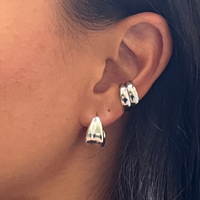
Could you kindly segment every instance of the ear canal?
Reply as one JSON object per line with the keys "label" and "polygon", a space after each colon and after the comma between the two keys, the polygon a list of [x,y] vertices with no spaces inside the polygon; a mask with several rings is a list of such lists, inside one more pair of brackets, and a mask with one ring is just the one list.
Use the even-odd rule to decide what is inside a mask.
{"label": "ear canal", "polygon": [[105,133],[103,129],[101,121],[99,117],[95,117],[92,121],[86,133],[86,143],[97,144],[98,144],[103,147],[105,144]]}

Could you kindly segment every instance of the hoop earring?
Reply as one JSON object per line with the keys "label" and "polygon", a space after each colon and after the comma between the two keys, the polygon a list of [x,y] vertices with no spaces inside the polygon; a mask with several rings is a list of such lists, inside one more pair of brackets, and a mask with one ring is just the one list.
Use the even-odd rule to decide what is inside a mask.
{"label": "hoop earring", "polygon": [[102,148],[105,144],[105,141],[106,135],[103,129],[103,127],[100,119],[98,116],[94,118],[93,119],[90,125],[87,130],[86,135],[86,143],[95,144],[99,144]]}
{"label": "hoop earring", "polygon": [[120,94],[121,102],[124,107],[125,111],[131,110],[129,109],[139,103],[139,97],[138,93],[136,89],[133,85],[131,81],[129,81],[125,84],[122,84],[120,87]]}

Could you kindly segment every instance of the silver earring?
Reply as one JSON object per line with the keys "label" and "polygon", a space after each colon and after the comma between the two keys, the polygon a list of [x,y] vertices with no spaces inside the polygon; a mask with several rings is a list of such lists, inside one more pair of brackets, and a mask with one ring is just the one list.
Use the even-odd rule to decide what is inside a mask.
{"label": "silver earring", "polygon": [[124,85],[123,83],[120,87],[120,92],[121,102],[125,109],[126,110],[128,110],[133,106],[139,103],[139,97],[136,89],[133,85],[131,81],[129,81]]}
{"label": "silver earring", "polygon": [[87,130],[86,135],[86,143],[95,144],[99,144],[102,148],[105,144],[105,140],[106,136],[104,131],[103,128],[101,121],[99,117],[94,117],[90,125]]}

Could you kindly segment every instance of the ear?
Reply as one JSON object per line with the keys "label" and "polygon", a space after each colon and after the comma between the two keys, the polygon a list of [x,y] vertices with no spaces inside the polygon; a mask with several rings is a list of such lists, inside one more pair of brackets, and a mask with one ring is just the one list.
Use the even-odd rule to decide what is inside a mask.
{"label": "ear", "polygon": [[[106,39],[101,41],[101,43],[105,42],[104,51],[106,54],[103,61],[105,64],[99,70],[99,67],[94,67],[94,74],[96,74],[94,83],[91,87],[94,91],[87,91],[82,106],[80,116],[80,121],[83,126],[88,126],[94,116],[99,116],[102,121],[103,126],[106,126],[112,123],[120,117],[124,113],[124,109],[121,103],[120,98],[119,85],[131,80],[136,88],[141,101],[152,85],[165,69],[170,59],[172,52],[172,41],[169,29],[167,23],[164,18],[159,15],[152,13],[141,13],[122,20],[110,28],[106,33],[102,32],[105,36]],[[99,45],[99,49],[103,50],[101,45]]]}

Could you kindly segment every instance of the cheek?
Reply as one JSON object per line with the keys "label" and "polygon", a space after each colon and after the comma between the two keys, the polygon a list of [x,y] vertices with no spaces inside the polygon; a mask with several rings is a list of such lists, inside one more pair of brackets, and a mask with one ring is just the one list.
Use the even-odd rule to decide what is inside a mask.
{"label": "cheek", "polygon": [[[33,40],[32,36],[18,38],[14,43],[8,41],[6,46],[1,45],[0,54],[0,161],[0,185],[10,178],[17,177],[16,173],[26,173],[24,169],[34,174],[34,169],[38,174],[38,169],[43,170],[51,163],[58,153],[62,151],[66,153],[66,149],[70,136],[73,141],[73,135],[67,134],[73,131],[74,124],[77,120],[77,115],[72,109],[77,102],[71,100],[77,99],[77,94],[72,91],[70,85],[70,76],[66,78],[66,72],[64,72],[54,63],[55,45],[51,43],[52,38],[48,38],[47,33],[43,33],[45,39],[35,34]],[[71,94],[70,99],[67,94]],[[68,140],[65,139],[68,135]],[[46,47],[51,46],[51,48]]]}

